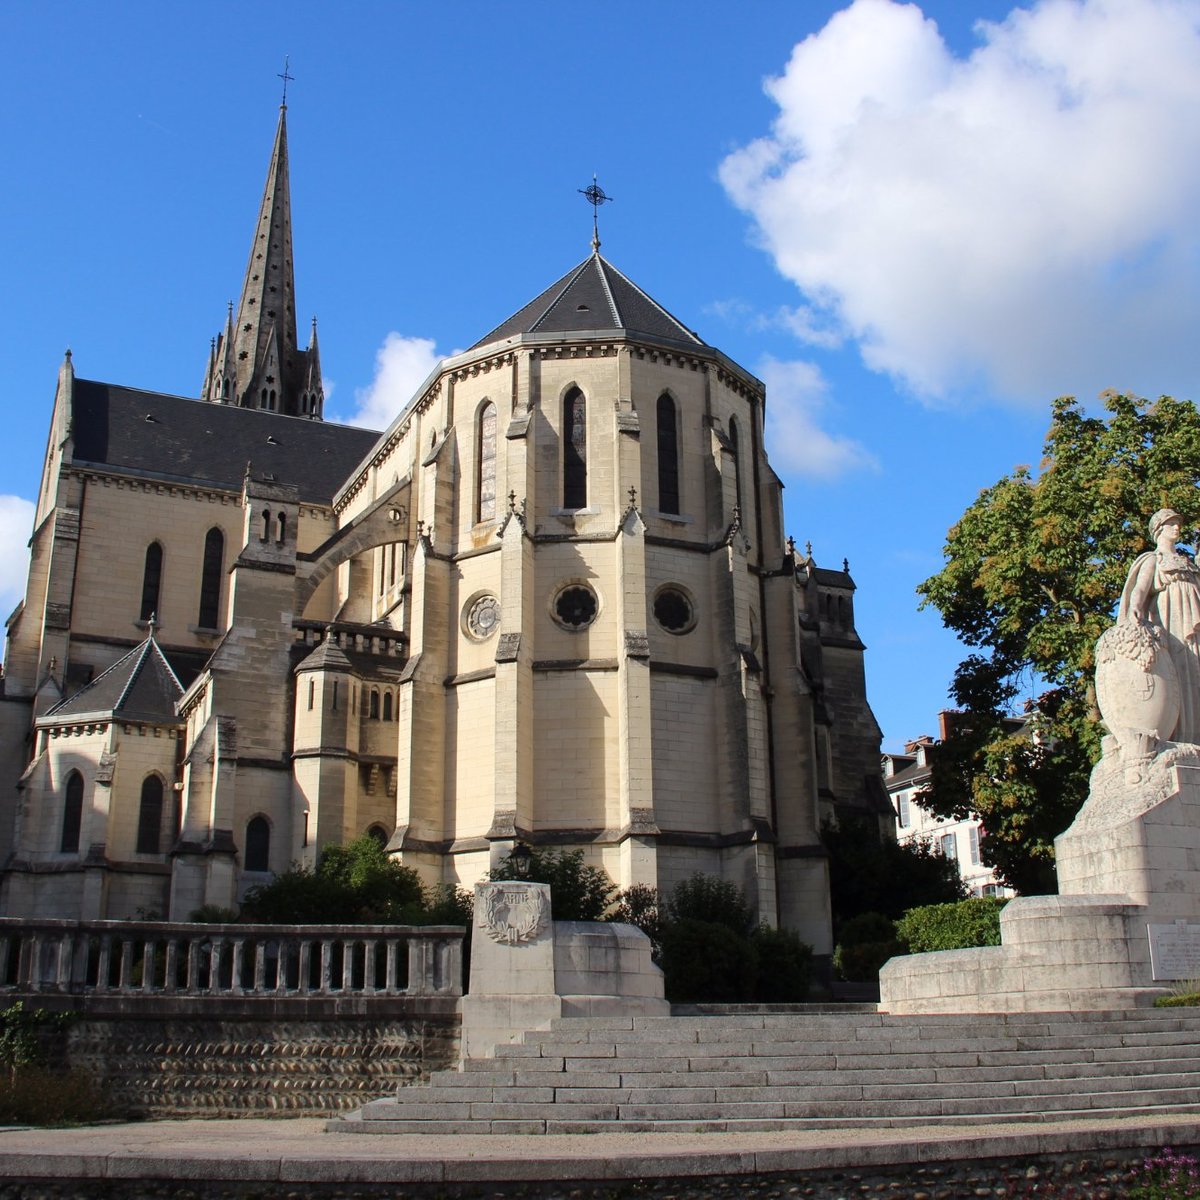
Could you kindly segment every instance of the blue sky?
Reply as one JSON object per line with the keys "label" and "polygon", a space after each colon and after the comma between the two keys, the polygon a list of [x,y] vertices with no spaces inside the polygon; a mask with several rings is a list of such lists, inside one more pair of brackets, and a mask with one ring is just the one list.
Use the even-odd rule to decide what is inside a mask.
{"label": "blue sky", "polygon": [[813,2],[403,3],[8,3],[2,8],[8,53],[0,85],[0,145],[8,170],[0,198],[0,353],[6,374],[4,455],[0,455],[0,607],[17,601],[57,367],[68,345],[80,376],[170,393],[197,394],[210,341],[239,290],[277,114],[283,55],[290,55],[289,131],[299,313],[318,317],[330,417],[381,422],[398,410],[437,357],[468,345],[587,255],[592,212],[579,194],[594,172],[615,201],[600,212],[603,253],[678,317],[768,383],[768,452],[786,484],[787,530],[825,566],[852,565],[871,699],[890,749],[934,727],[960,649],[933,612],[918,612],[913,588],[939,567],[946,530],[979,491],[1018,463],[1036,463],[1054,395],[1094,399],[1102,388],[1196,397],[1200,262],[1200,5],[1192,0],[1059,0],[1020,7],[980,0]]}

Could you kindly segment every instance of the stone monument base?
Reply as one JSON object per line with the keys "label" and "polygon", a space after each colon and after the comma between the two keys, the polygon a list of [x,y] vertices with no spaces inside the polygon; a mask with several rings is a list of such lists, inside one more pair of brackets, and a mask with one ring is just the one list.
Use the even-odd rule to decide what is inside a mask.
{"label": "stone monument base", "polygon": [[1012,899],[1000,915],[1002,946],[912,955],[890,960],[880,973],[881,1008],[891,1013],[1040,1011],[1141,1007],[1151,1004],[1170,982],[1200,978],[1200,756],[1195,747],[1167,747],[1153,760],[1133,768],[1123,763],[1111,738],[1106,738],[1104,756],[1093,772],[1089,797],[1071,827],[1055,841],[1060,895]]}

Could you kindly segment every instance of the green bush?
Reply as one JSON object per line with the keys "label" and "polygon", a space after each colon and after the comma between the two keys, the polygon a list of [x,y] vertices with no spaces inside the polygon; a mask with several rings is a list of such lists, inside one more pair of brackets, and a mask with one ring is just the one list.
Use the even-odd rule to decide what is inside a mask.
{"label": "green bush", "polygon": [[492,880],[511,880],[520,878],[533,882],[542,882],[550,885],[552,918],[556,920],[590,921],[603,920],[617,892],[616,885],[603,869],[585,864],[583,850],[568,851],[536,850],[531,851],[528,873],[519,876],[507,857],[489,876]]}
{"label": "green bush", "polygon": [[896,934],[913,953],[985,946],[997,946],[1001,944],[999,919],[1006,900],[993,898],[973,898],[954,903],[922,906],[908,910],[896,925]]}
{"label": "green bush", "polygon": [[240,919],[265,924],[470,924],[470,899],[452,888],[437,888],[427,892],[416,871],[399,863],[372,837],[366,834],[343,846],[326,846],[314,871],[297,864],[271,881],[247,891]]}
{"label": "green bush", "polygon": [[653,959],[657,962],[661,956],[661,946],[663,923],[662,907],[657,889],[646,884],[636,884],[618,893],[613,908],[605,919],[609,921],[630,924],[640,929],[651,940]]}
{"label": "green bush", "polygon": [[794,931],[759,925],[752,934],[751,943],[757,954],[758,971],[753,998],[762,1003],[779,1003],[800,1002],[807,999],[811,982],[812,947],[802,941]]}
{"label": "green bush", "polygon": [[835,973],[839,979],[858,982],[874,982],[878,980],[880,969],[889,958],[906,953],[905,946],[897,937],[895,924],[890,918],[880,913],[863,913],[846,922],[841,929],[833,961]]}
{"label": "green bush", "polygon": [[903,845],[881,835],[877,823],[871,819],[846,817],[837,826],[826,824],[822,829],[822,840],[829,854],[831,901],[835,928],[859,914],[875,911],[896,920],[912,907],[955,902],[967,896],[956,863],[938,852],[930,842],[917,840]]}
{"label": "green bush", "polygon": [[666,998],[675,1003],[709,1002],[714,1003],[737,1003],[753,997],[758,974],[758,954],[750,939],[724,925],[691,919],[671,921],[663,930],[661,965],[664,973]]}
{"label": "green bush", "polygon": [[754,926],[754,913],[742,889],[731,883],[713,875],[696,874],[677,884],[667,905],[670,920],[674,922],[697,921],[721,925],[738,934],[747,935]]}

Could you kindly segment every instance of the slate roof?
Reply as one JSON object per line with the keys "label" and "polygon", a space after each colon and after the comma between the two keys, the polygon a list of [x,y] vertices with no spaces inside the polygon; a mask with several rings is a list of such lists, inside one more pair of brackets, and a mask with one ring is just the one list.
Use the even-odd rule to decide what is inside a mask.
{"label": "slate roof", "polygon": [[702,347],[707,344],[657,303],[606,260],[597,251],[472,346],[472,350],[497,341],[526,334],[565,334],[588,331],[618,330],[647,337],[653,340]]}
{"label": "slate roof", "polygon": [[76,379],[72,407],[73,461],[170,481],[205,484],[240,492],[248,461],[256,478],[272,475],[275,483],[296,486],[302,501],[327,504],[380,437],[376,432],[324,422]]}
{"label": "slate roof", "polygon": [[176,723],[175,703],[185,690],[152,635],[108,668],[82,689],[49,709],[45,716],[56,718],[80,717],[101,714],[129,719],[163,723]]}

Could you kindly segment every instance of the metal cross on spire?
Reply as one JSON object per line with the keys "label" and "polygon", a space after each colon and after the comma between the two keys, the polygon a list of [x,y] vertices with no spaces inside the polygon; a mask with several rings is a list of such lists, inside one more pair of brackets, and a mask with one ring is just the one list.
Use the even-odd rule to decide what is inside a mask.
{"label": "metal cross on spire", "polygon": [[290,55],[285,55],[285,63],[284,72],[277,75],[283,82],[283,89],[281,107],[286,108],[286,104],[287,86],[289,82],[294,80],[295,77],[291,76],[289,72]]}
{"label": "metal cross on spire", "polygon": [[593,207],[593,232],[592,247],[594,251],[599,250],[600,242],[598,235],[598,208],[604,203],[615,199],[606,194],[598,184],[596,175],[594,173],[592,184],[586,189],[577,189],[580,194],[584,195]]}

